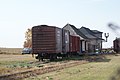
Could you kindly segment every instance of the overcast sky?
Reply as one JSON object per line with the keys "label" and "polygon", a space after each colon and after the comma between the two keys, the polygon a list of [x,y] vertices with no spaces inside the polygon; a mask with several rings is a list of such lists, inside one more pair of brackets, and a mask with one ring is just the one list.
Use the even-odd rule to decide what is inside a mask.
{"label": "overcast sky", "polygon": [[[25,35],[24,34],[27,29],[27,28],[31,28],[32,26],[39,25],[43,24],[56,26],[61,28],[68,23],[69,23],[76,26],[77,28],[81,28],[79,27],[84,26],[93,30],[98,30],[103,32],[104,33],[110,33],[110,36],[107,43],[103,42],[103,47],[109,47],[113,46],[113,40],[118,36],[113,32],[107,26],[109,22],[113,22],[115,24],[120,25],[120,0],[0,0],[0,47],[23,47],[23,43],[25,39]],[[103,37],[104,39],[104,34]]]}

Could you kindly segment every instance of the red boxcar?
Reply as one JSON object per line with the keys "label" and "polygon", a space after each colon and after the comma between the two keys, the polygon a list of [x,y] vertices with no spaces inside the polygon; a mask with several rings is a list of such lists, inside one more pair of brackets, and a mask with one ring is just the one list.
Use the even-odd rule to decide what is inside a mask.
{"label": "red boxcar", "polygon": [[71,36],[70,34],[70,52],[79,53],[80,51],[80,37],[76,36]]}

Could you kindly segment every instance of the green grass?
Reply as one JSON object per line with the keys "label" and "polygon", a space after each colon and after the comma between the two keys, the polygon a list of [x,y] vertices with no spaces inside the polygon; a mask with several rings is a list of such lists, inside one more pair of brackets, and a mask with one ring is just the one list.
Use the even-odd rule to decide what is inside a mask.
{"label": "green grass", "polygon": [[107,57],[103,60],[96,62],[92,62],[85,64],[79,65],[74,67],[68,68],[61,70],[48,73],[41,75],[37,75],[39,76],[31,77],[23,80],[112,80],[111,78],[115,78],[113,80],[120,80],[120,79],[116,79],[118,78],[120,78],[119,75],[120,77],[120,75],[119,71],[117,71],[120,67],[120,54],[119,56],[111,55],[107,55]]}

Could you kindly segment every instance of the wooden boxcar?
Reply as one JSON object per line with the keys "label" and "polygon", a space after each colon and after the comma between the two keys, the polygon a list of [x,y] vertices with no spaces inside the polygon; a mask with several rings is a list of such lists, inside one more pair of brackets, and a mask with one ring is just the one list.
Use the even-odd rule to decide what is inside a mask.
{"label": "wooden boxcar", "polygon": [[32,50],[33,54],[38,54],[38,58],[43,60],[43,58],[52,58],[56,57],[56,54],[58,54],[62,52],[62,29],[52,26],[42,25],[38,26],[34,26],[32,29]]}

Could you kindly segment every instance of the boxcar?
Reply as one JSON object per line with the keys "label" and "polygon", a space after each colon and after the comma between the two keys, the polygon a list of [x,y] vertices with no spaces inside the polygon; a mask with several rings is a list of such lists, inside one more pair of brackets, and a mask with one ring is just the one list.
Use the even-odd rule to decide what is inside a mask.
{"label": "boxcar", "polygon": [[120,38],[116,38],[113,42],[114,51],[118,53],[119,51],[120,53]]}
{"label": "boxcar", "polygon": [[38,26],[34,26],[32,29],[32,50],[33,54],[38,54],[37,58],[40,60],[43,60],[43,58],[48,58],[53,59],[51,58],[56,58],[57,54],[61,53],[62,51],[62,29],[61,29],[57,27],[44,25],[40,25]]}
{"label": "boxcar", "polygon": [[76,36],[74,36],[70,35],[70,52],[73,53],[80,53],[80,37]]}

